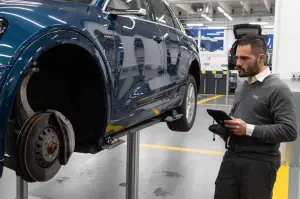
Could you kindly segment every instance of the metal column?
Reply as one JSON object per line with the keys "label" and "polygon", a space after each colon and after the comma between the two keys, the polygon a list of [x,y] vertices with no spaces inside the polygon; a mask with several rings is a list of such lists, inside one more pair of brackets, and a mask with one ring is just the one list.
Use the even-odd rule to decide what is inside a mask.
{"label": "metal column", "polygon": [[133,133],[129,133],[127,137],[127,162],[126,185],[127,183],[126,190],[126,199],[138,199],[138,195],[139,173],[139,146],[140,132],[138,131]]}
{"label": "metal column", "polygon": [[17,195],[16,199],[28,199],[28,182],[24,181],[21,177],[17,176],[16,181]]}

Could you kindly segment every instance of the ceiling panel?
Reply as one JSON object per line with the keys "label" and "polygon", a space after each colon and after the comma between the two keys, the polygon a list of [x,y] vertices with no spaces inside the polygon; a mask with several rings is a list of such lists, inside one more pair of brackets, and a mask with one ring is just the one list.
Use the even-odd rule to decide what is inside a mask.
{"label": "ceiling panel", "polygon": [[[245,21],[267,21],[272,23],[274,19],[275,4],[275,0],[213,0],[167,0],[174,10],[178,17],[184,25],[188,23],[193,22],[204,23],[205,25],[212,24],[222,24],[220,23],[229,24],[234,24],[238,22]],[[197,8],[205,8],[207,5],[210,9],[211,7],[210,12],[197,12]],[[227,14],[228,17],[226,17],[223,12],[222,14],[218,9],[219,5]],[[212,20],[208,22],[208,20],[202,16],[204,14]],[[232,20],[228,19],[231,18]]]}

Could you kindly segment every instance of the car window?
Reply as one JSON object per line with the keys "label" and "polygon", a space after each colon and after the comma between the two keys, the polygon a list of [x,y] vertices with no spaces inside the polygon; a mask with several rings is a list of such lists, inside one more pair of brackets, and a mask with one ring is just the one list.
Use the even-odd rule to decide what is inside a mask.
{"label": "car window", "polygon": [[147,13],[146,16],[138,16],[141,18],[146,19],[150,19],[150,12],[149,5],[147,1],[148,0],[110,0],[110,1],[107,8],[109,10],[115,10],[119,11],[128,10],[138,10],[142,8],[146,10]]}
{"label": "car window", "polygon": [[170,7],[167,7],[170,14],[173,20],[173,21],[175,28],[179,29],[180,31],[181,29],[181,27],[174,13],[174,11],[173,13]]}
{"label": "car window", "polygon": [[155,15],[156,19],[157,22],[163,24],[173,27],[175,27],[172,19],[171,15],[166,6],[162,1],[163,0],[151,0],[151,3],[152,9]]}

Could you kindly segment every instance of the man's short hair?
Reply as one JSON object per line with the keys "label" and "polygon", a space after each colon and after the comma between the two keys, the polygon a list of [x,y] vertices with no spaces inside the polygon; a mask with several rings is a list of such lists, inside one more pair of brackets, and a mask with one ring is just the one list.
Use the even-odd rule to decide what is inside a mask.
{"label": "man's short hair", "polygon": [[247,34],[237,41],[237,46],[250,45],[252,50],[252,54],[256,55],[256,56],[261,53],[266,54],[267,50],[267,47],[266,42],[264,36],[260,35],[251,34]]}

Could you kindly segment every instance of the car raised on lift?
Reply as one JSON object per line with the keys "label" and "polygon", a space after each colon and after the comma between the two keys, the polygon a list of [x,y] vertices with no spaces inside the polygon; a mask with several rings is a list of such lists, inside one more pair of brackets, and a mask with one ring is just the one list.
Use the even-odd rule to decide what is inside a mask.
{"label": "car raised on lift", "polygon": [[197,106],[196,100],[200,85],[200,63],[197,45],[193,39],[187,36],[183,27],[167,3],[161,0],[96,0],[92,2],[85,0],[15,0],[9,1],[1,0],[0,11],[0,147],[0,176],[2,176],[3,166],[14,170],[18,176],[28,182],[45,182],[54,177],[62,166],[66,165],[73,152],[88,153],[96,153],[107,148],[115,147],[122,143],[119,138],[130,132],[142,129],[160,122],[165,122],[172,131],[187,132],[193,127]]}

